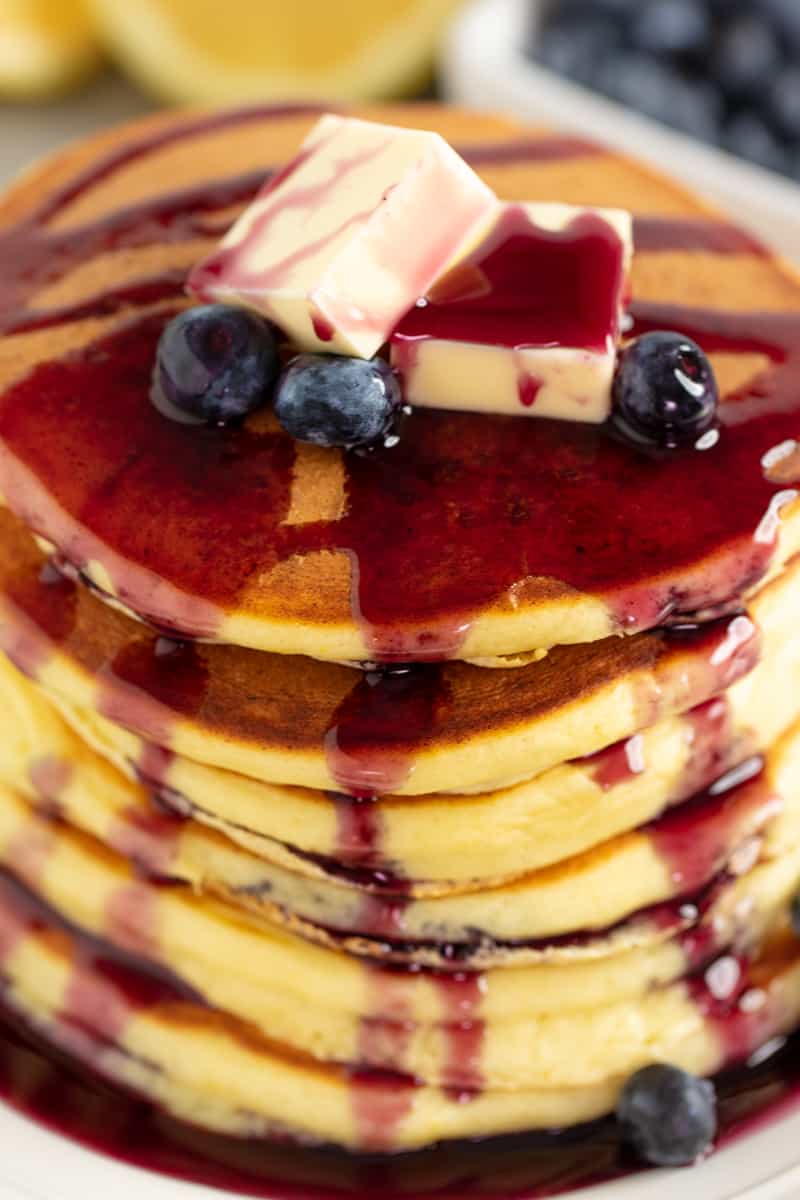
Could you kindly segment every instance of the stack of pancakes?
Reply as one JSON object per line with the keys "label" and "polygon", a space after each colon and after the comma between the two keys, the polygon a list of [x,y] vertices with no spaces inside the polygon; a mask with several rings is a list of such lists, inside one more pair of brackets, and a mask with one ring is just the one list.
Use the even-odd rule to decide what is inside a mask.
{"label": "stack of pancakes", "polygon": [[[800,593],[799,514],[785,472],[745,539],[729,545],[705,510],[687,513],[663,462],[651,469],[688,551],[626,539],[627,601],[548,572],[554,538],[579,538],[576,526],[540,529],[544,557],[537,563],[523,472],[488,450],[499,437],[528,464],[570,435],[555,422],[434,413],[411,415],[398,449],[405,474],[387,502],[392,450],[366,458],[294,444],[266,410],[231,432],[172,425],[151,406],[147,384],[159,331],[181,306],[185,271],[212,246],[266,171],[290,157],[316,114],[287,110],[209,118],[161,117],[72,149],[19,181],[0,206],[0,249],[9,274],[0,291],[0,794],[0,965],[6,1006],[83,1062],[193,1122],[246,1137],[278,1134],[383,1152],[452,1139],[575,1125],[611,1111],[629,1075],[657,1060],[709,1076],[764,1049],[800,1021],[800,952],[788,919],[800,875],[800,642],[794,610]],[[598,148],[451,110],[382,110],[380,119],[437,129],[470,158],[502,198],[630,207],[650,234],[634,258],[633,296],[643,303],[779,313],[800,305],[800,284],[779,264],[672,185]],[[622,476],[641,469],[640,451],[617,446],[620,480],[583,499],[589,553],[619,560],[620,529],[643,526]],[[755,339],[741,349],[709,344],[724,396],[757,396],[768,357]],[[572,468],[553,475],[548,520],[558,520],[559,488],[596,462],[576,441]],[[501,591],[487,595],[475,521],[491,561],[511,564]],[[737,478],[707,503],[722,515],[737,504]],[[470,467],[473,491],[447,487]],[[695,459],[701,493],[707,460]],[[652,513],[662,537],[671,521]]]}

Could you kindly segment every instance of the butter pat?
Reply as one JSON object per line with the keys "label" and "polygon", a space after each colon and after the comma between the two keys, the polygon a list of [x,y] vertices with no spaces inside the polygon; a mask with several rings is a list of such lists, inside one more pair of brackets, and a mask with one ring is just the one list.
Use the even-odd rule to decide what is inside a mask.
{"label": "butter pat", "polygon": [[620,210],[584,209],[558,204],[502,204],[484,238],[436,283],[425,298],[401,321],[391,341],[392,362],[403,377],[405,398],[411,405],[553,418],[601,423],[609,416],[614,372],[633,244],[631,216]]}
{"label": "butter pat", "polygon": [[496,208],[496,196],[439,135],[327,114],[313,129],[294,160],[262,190],[210,257],[196,267],[189,278],[189,292],[202,301],[243,305],[274,321],[298,349],[371,358],[388,339],[396,324],[453,261],[477,242]]}

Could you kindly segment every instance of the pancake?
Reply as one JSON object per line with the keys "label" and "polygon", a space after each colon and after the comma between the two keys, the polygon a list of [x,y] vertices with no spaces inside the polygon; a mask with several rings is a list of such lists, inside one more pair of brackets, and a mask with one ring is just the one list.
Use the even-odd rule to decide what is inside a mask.
{"label": "pancake", "polygon": [[[749,786],[683,806],[638,834],[624,834],[580,856],[498,886],[482,886],[475,880],[471,891],[447,890],[433,899],[415,898],[402,880],[386,880],[382,894],[371,894],[360,886],[359,877],[309,879],[282,865],[266,862],[207,829],[155,811],[146,792],[140,788],[127,797],[119,779],[110,790],[111,801],[98,794],[93,808],[80,802],[81,789],[47,787],[53,774],[58,778],[58,760],[42,759],[32,778],[43,777],[48,801],[70,820],[125,852],[151,873],[167,874],[219,893],[280,922],[284,914],[328,929],[400,940],[456,943],[489,940],[507,942],[531,940],[616,925],[632,912],[705,887],[752,840],[760,836],[780,812],[781,804],[763,772]],[[678,848],[688,837],[698,843],[686,865]],[[64,759],[63,780],[72,782]]]}
{"label": "pancake", "polygon": [[[233,911],[170,888],[141,882],[125,864],[97,843],[36,816],[28,806],[5,793],[0,834],[4,866],[19,876],[69,926],[103,938],[120,952],[153,962],[150,970],[158,976],[162,959],[170,980],[179,980],[182,995],[196,997],[214,1010],[236,1017],[292,1052],[345,1066],[355,1060],[376,1068],[400,1070],[424,1084],[467,1088],[479,1078],[484,1092],[581,1088],[629,1074],[651,1059],[655,1043],[668,1062],[706,1050],[709,1032],[702,990],[692,981],[646,989],[640,997],[565,1014],[560,1011],[494,1023],[482,1015],[483,994],[491,989],[494,976],[453,975],[448,982],[430,978],[426,985],[439,994],[440,1016],[429,1023],[404,1021],[402,1036],[392,1036],[392,1025],[404,1007],[405,982],[378,981],[365,966],[353,965],[361,975],[363,1009],[343,1018],[323,987],[320,993],[303,972],[283,973],[267,987],[259,951],[274,941],[272,956],[284,949],[267,931],[248,927]],[[453,1062],[454,1041],[448,1015],[455,1010],[481,1024],[481,1036],[473,1049],[477,1064]],[[758,986],[758,969],[744,965],[742,946],[735,957],[724,956],[705,972],[711,982],[734,964],[738,972],[729,994],[738,997]],[[773,933],[767,932],[766,956],[772,956],[776,939],[791,964],[800,953],[778,918]],[[73,1020],[109,1022],[115,1006],[99,1011],[97,994],[79,1004]],[[780,1019],[777,1012],[764,1012],[766,997],[760,997],[753,1033]],[[292,949],[295,965],[315,960],[313,953]],[[69,984],[66,1011],[86,981]],[[579,1047],[580,1053],[564,1055],[561,1044]],[[370,1006],[373,990],[385,1008]],[[12,943],[6,958],[14,959],[18,948]],[[85,967],[79,956],[79,977]],[[757,883],[749,893],[759,895]]]}
{"label": "pancake", "polygon": [[792,699],[800,665],[800,643],[764,634],[760,664],[725,694],[680,716],[668,718],[587,759],[566,763],[511,788],[468,796],[385,797],[360,801],[347,796],[262,783],[164,752],[90,711],[51,697],[73,732],[54,716],[53,705],[11,666],[0,663],[0,698],[16,712],[20,740],[8,740],[4,777],[10,781],[40,772],[41,758],[69,764],[71,788],[81,787],[79,804],[92,805],[112,786],[86,745],[150,788],[169,813],[192,816],[260,857],[311,876],[352,873],[379,888],[381,876],[401,880],[409,895],[434,895],[458,885],[466,888],[540,869],[654,819],[776,739],[798,713]]}
{"label": "pancake", "polygon": [[[668,715],[690,709],[725,690],[756,664],[759,643],[753,621],[740,614],[694,628],[655,632],[583,646],[561,646],[528,667],[490,671],[462,663],[432,664],[369,676],[341,666],[220,646],[194,646],[159,638],[57,572],[12,515],[0,512],[0,644],[14,663],[52,692],[81,707],[93,709],[161,746],[192,759],[259,779],[359,794],[486,790],[532,777],[564,761],[595,753]],[[798,562],[752,600],[753,620],[787,619]]]}
{"label": "pancake", "polygon": [[649,458],[586,426],[418,410],[394,450],[361,457],[294,445],[265,410],[238,431],[191,430],[163,419],[148,402],[155,343],[166,320],[180,307],[187,269],[209,250],[267,173],[291,156],[316,114],[267,110],[210,116],[165,116],[70,149],[23,177],[0,205],[4,281],[0,299],[0,490],[15,512],[99,587],[164,630],[272,651],[338,660],[486,657],[599,639],[739,601],[800,547],[800,508],[762,464],[763,456],[798,433],[794,404],[798,367],[800,283],[751,239],[731,232],[678,186],[612,153],[529,133],[508,122],[419,107],[379,111],[388,122],[435,127],[454,142],[504,199],[553,199],[585,205],[621,204],[639,216],[633,286],[636,329],[670,325],[696,337],[711,353],[722,387],[724,436],[696,472],[687,456]]}
{"label": "pancake", "polygon": [[[431,899],[419,896],[413,880],[347,870],[332,862],[327,876],[312,879],[292,868],[303,863],[266,861],[194,820],[154,807],[149,793],[94,757],[86,745],[70,756],[70,734],[33,688],[7,667],[8,682],[19,684],[0,709],[22,735],[12,736],[0,756],[0,778],[9,787],[21,786],[31,799],[125,855],[151,875],[172,877],[224,898],[314,938],[326,939],[331,932],[379,939],[371,953],[380,956],[383,940],[432,944],[470,951],[490,943],[527,943],[614,928],[640,910],[704,891],[722,871],[743,860],[750,867],[762,851],[775,858],[800,841],[792,803],[800,778],[800,726],[793,727],[765,757],[748,760],[704,793],[638,830],[634,827],[578,855],[566,852],[548,868],[500,882],[476,878],[468,888],[442,886]],[[25,727],[37,751],[26,755]]]}

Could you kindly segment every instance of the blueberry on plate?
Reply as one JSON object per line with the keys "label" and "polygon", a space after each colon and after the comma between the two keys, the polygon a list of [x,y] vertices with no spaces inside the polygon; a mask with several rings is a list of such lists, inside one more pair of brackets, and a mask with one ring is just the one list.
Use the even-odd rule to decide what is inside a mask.
{"label": "blueberry on plate", "polygon": [[670,448],[695,443],[716,424],[719,398],[715,376],[708,358],[695,342],[680,333],[657,331],[644,334],[627,346],[621,353],[614,383],[612,420],[619,431],[635,442],[656,447]]}
{"label": "blueberry on plate", "polygon": [[281,377],[275,399],[275,413],[282,426],[297,440],[323,446],[349,448],[377,443],[391,434],[394,421],[402,405],[401,389],[397,376],[383,359],[365,360],[345,357],[304,354],[294,359]]}
{"label": "blueberry on plate", "polygon": [[270,324],[257,315],[245,310],[219,304],[190,308],[178,315],[164,329],[158,346],[152,398],[159,411],[177,421],[223,425],[242,418],[265,403],[278,376],[280,364],[275,335]]}
{"label": "blueberry on plate", "polygon": [[631,1144],[643,1161],[653,1166],[676,1167],[691,1165],[706,1155],[712,1147],[717,1130],[716,1094],[712,1082],[687,1073],[673,1066],[656,1064],[642,1069],[628,1080],[617,1105],[617,1116],[624,1138]]}

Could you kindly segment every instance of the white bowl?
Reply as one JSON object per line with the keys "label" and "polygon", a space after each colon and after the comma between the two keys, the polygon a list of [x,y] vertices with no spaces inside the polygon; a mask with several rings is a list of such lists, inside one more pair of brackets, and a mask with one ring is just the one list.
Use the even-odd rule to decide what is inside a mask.
{"label": "white bowl", "polygon": [[800,186],[674,131],[567,80],[532,62],[522,50],[526,37],[530,40],[543,9],[543,0],[478,0],[468,5],[461,19],[455,24],[444,49],[442,67],[446,95],[455,102],[474,107],[507,112],[529,120],[563,127],[633,154],[671,173],[730,212],[782,253],[800,261]]}

